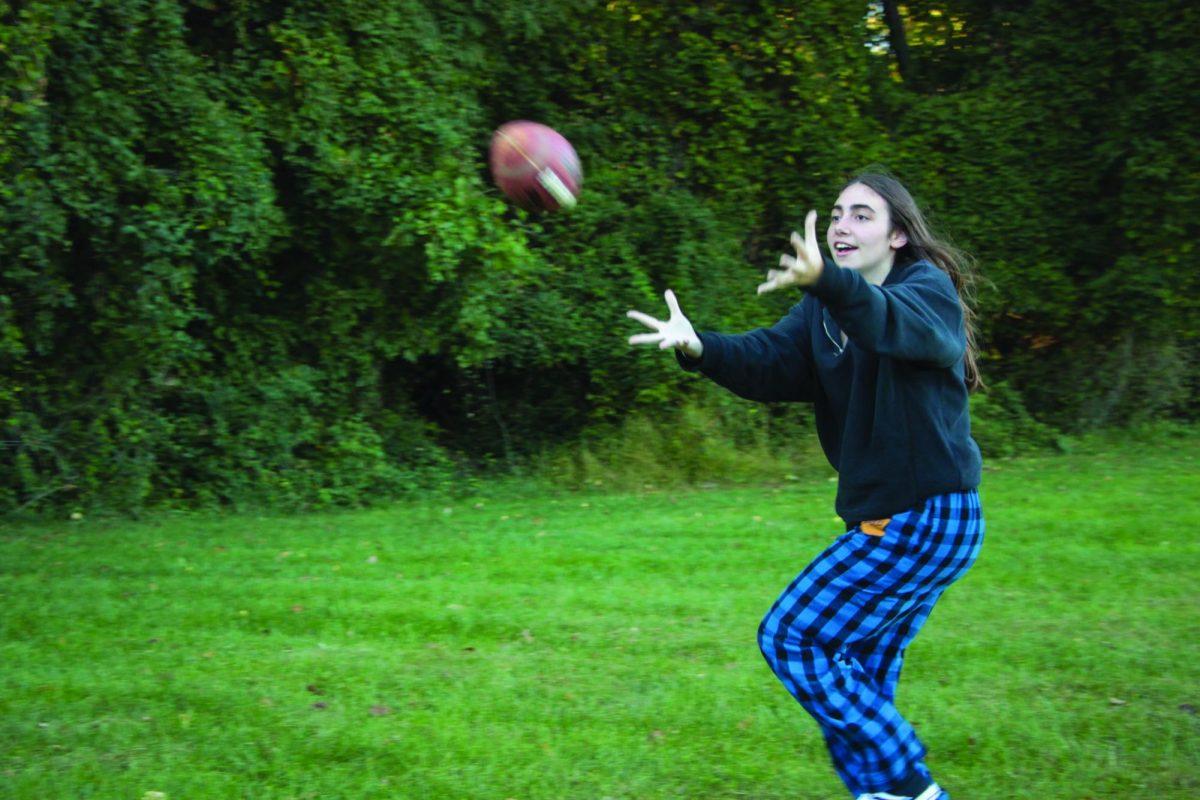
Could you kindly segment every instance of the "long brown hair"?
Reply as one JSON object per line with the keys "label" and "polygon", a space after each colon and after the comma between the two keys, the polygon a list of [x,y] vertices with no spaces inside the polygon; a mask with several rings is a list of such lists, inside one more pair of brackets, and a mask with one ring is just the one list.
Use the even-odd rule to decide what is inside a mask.
{"label": "long brown hair", "polygon": [[984,387],[977,365],[976,313],[974,307],[977,278],[974,258],[968,253],[956,247],[938,235],[932,228],[911,194],[901,182],[883,170],[873,167],[858,174],[845,183],[842,190],[853,184],[862,184],[876,192],[887,202],[892,227],[906,234],[907,244],[896,252],[896,263],[904,264],[923,259],[929,261],[948,274],[957,291],[964,318],[966,341],[966,352],[964,361],[965,381],[969,390],[974,391]]}

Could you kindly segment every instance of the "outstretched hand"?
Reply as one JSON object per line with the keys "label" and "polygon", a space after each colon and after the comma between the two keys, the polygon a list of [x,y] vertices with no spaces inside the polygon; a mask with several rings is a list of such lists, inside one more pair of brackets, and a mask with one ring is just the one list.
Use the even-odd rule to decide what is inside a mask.
{"label": "outstretched hand", "polygon": [[676,348],[691,358],[698,359],[702,355],[703,347],[690,321],[682,314],[675,296],[671,290],[667,290],[664,295],[670,315],[667,321],[661,321],[639,311],[629,310],[626,316],[654,330],[653,333],[635,334],[629,338],[629,345],[657,344],[660,349]]}
{"label": "outstretched hand", "polygon": [[785,254],[780,259],[780,269],[768,270],[767,281],[758,286],[757,291],[760,294],[791,286],[807,287],[817,282],[824,267],[816,234],[817,211],[809,211],[805,221],[805,234],[802,238],[796,231],[791,233],[791,243],[797,253],[795,257]]}

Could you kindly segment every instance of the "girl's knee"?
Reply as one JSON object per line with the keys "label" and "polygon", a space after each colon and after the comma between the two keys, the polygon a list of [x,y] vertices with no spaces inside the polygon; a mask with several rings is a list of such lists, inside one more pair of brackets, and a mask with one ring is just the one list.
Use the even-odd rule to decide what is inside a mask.
{"label": "girl's knee", "polygon": [[768,661],[772,661],[774,646],[772,643],[772,638],[768,632],[768,622],[771,615],[767,615],[760,623],[758,627],[757,638],[760,651]]}
{"label": "girl's knee", "polygon": [[762,618],[758,629],[758,647],[767,661],[774,669],[781,659],[782,652],[787,648],[793,648],[803,644],[803,639],[795,636],[796,632],[792,630],[774,609]]}
{"label": "girl's knee", "polygon": [[768,613],[758,627],[758,643],[761,653],[772,671],[792,694],[802,703],[821,692],[820,685],[822,678],[817,667],[825,660],[822,647],[812,636],[810,632],[787,624]]}

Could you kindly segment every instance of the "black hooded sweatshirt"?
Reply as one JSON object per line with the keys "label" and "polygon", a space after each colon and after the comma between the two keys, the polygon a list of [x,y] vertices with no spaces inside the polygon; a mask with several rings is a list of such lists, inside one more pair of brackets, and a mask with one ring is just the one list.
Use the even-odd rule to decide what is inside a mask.
{"label": "black hooded sweatshirt", "polygon": [[971,436],[964,359],[966,344],[964,318],[957,293],[947,273],[924,260],[893,267],[882,286],[871,285],[856,272],[827,261],[818,282],[806,289],[806,296],[773,326],[741,334],[699,333],[704,352],[698,361],[679,355],[682,367],[702,373],[743,398],[760,401],[812,401],[819,440],[829,462],[838,473],[836,510],[850,528],[865,520],[881,519],[918,505],[930,496],[977,488],[981,475],[981,453]]}

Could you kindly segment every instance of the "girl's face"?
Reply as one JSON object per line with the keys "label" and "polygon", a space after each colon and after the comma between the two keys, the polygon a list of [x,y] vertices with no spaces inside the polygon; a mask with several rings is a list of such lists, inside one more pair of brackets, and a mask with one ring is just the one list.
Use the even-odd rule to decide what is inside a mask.
{"label": "girl's face", "polygon": [[827,244],[836,264],[842,267],[857,270],[868,282],[880,285],[890,272],[896,252],[907,243],[907,235],[892,228],[888,206],[882,196],[864,184],[854,183],[845,188],[839,196],[833,208],[827,233]]}

